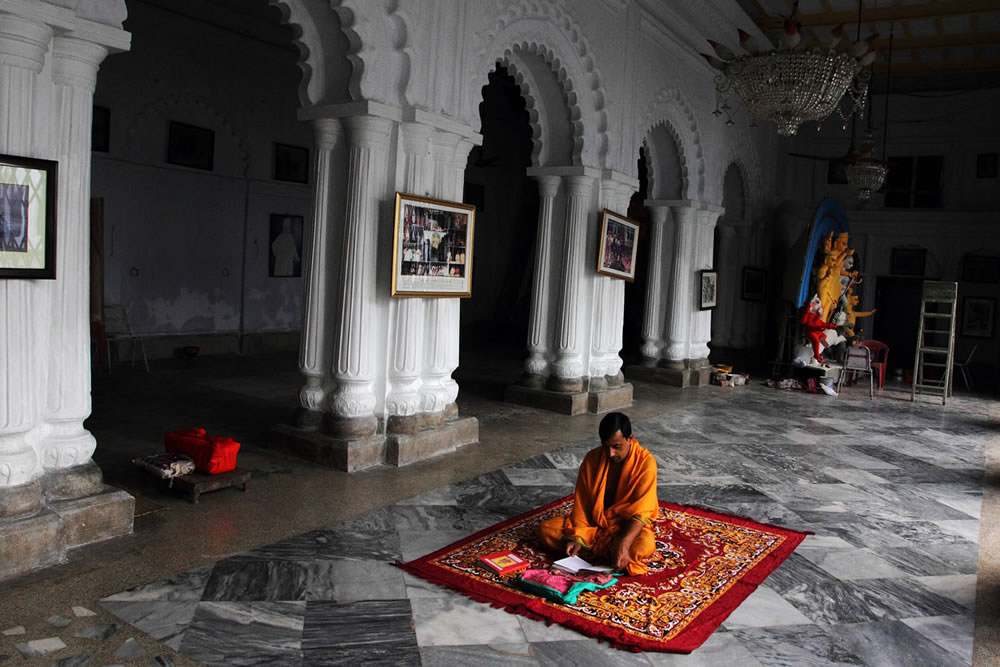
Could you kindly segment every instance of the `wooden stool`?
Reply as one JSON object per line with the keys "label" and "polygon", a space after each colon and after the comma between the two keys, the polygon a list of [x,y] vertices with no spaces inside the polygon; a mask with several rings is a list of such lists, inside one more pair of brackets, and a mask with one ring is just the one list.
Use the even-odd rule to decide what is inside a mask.
{"label": "wooden stool", "polygon": [[192,494],[192,501],[197,505],[201,493],[241,485],[243,493],[247,491],[247,485],[251,472],[237,468],[229,472],[212,475],[195,472],[191,474],[174,478],[174,485]]}

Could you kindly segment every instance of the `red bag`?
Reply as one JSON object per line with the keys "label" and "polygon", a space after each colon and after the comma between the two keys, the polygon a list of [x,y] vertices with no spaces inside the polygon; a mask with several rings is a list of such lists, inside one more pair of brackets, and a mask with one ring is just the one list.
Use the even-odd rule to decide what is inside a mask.
{"label": "red bag", "polygon": [[241,444],[227,437],[207,436],[205,430],[200,428],[193,428],[165,433],[165,448],[167,452],[177,452],[191,457],[195,462],[198,471],[209,474],[218,474],[235,470],[237,455]]}

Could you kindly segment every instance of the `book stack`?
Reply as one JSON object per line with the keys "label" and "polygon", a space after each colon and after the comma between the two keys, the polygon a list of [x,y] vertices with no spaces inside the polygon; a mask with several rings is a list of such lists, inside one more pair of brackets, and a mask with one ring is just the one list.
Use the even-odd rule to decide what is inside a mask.
{"label": "book stack", "polygon": [[518,556],[512,551],[508,550],[494,553],[480,558],[482,562],[494,571],[503,576],[527,570],[530,565],[528,561]]}

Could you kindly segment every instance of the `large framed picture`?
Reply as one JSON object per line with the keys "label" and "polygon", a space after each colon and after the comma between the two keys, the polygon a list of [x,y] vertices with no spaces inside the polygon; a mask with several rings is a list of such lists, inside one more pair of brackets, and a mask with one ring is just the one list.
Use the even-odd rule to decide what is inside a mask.
{"label": "large framed picture", "polygon": [[475,206],[396,192],[393,252],[393,270],[391,292],[392,297],[471,297],[471,282]]}
{"label": "large framed picture", "polygon": [[742,279],[742,299],[750,301],[760,301],[764,299],[766,294],[766,273],[764,270],[750,267],[744,267]]}
{"label": "large framed picture", "polygon": [[301,277],[302,271],[303,215],[270,214],[269,244],[269,277]]}
{"label": "large framed picture", "polygon": [[634,282],[635,276],[639,223],[604,208],[602,219],[601,234],[597,273]]}
{"label": "large framed picture", "polygon": [[274,179],[278,180],[299,183],[308,183],[309,169],[309,152],[307,148],[283,144],[274,143]]}
{"label": "large framed picture", "polygon": [[699,308],[703,310],[714,309],[717,305],[717,297],[718,275],[717,271],[711,270],[703,270],[699,272]]}
{"label": "large framed picture", "polygon": [[56,279],[56,200],[58,165],[55,161],[0,155],[0,278]]}
{"label": "large framed picture", "polygon": [[214,163],[214,130],[208,129],[170,120],[168,136],[167,163],[212,171]]}
{"label": "large framed picture", "polygon": [[965,297],[963,301],[963,309],[961,321],[961,335],[970,337],[993,338],[996,303],[996,299],[988,297]]}

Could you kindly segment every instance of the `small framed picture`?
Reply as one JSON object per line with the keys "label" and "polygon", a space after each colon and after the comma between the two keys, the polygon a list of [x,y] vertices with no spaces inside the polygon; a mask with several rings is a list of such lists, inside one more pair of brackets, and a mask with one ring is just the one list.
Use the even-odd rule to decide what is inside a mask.
{"label": "small framed picture", "polygon": [[963,297],[963,310],[961,320],[961,335],[970,337],[993,338],[996,303],[996,299],[988,297]]}
{"label": "small framed picture", "polygon": [[269,243],[269,277],[300,277],[302,273],[303,215],[270,214]]}
{"label": "small framed picture", "polygon": [[717,271],[711,270],[703,270],[699,272],[699,308],[703,310],[714,309],[717,305],[717,289],[718,275]]}
{"label": "small framed picture", "polygon": [[742,299],[750,301],[763,301],[766,295],[766,272],[760,269],[749,267],[744,267],[742,279]]}
{"label": "small framed picture", "polygon": [[212,170],[214,165],[214,131],[209,129],[178,122],[170,121],[169,128],[167,154],[167,163],[207,170]]}
{"label": "small framed picture", "polygon": [[275,180],[299,183],[309,183],[309,152],[307,148],[278,143],[274,144],[274,176]]}
{"label": "small framed picture", "polygon": [[56,243],[57,183],[58,163],[54,161],[4,155],[0,155],[0,278],[29,279],[56,279]]}
{"label": "small framed picture", "polygon": [[391,297],[471,297],[471,284],[474,226],[476,209],[472,205],[435,199],[396,192]]}
{"label": "small framed picture", "polygon": [[926,254],[927,252],[925,248],[892,248],[891,255],[891,265],[890,270],[891,274],[903,276],[925,276]]}
{"label": "small framed picture", "polygon": [[635,279],[638,234],[639,224],[632,220],[604,208],[602,219],[597,273],[630,281]]}

